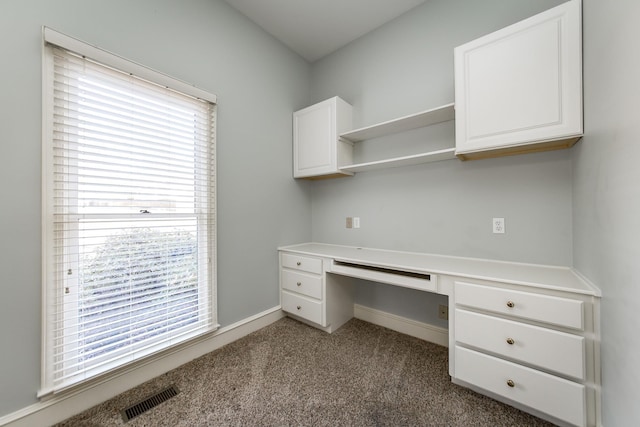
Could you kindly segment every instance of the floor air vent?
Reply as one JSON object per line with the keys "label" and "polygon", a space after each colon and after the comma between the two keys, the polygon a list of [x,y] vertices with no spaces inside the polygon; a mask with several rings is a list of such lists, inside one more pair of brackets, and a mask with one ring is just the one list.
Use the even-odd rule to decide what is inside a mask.
{"label": "floor air vent", "polygon": [[126,422],[142,414],[156,406],[164,402],[177,395],[179,391],[175,386],[171,386],[126,409],[121,412],[124,422]]}

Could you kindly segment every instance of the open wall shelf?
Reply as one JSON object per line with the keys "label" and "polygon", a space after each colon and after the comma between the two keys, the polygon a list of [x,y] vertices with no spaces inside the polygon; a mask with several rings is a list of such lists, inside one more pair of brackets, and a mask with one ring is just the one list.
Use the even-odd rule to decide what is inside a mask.
{"label": "open wall shelf", "polygon": [[350,165],[341,167],[341,170],[351,172],[361,172],[379,169],[414,165],[445,160],[455,159],[455,148],[448,148],[446,149],[428,152],[407,156],[392,158],[376,161]]}
{"label": "open wall shelf", "polygon": [[428,126],[447,121],[454,120],[455,116],[454,108],[454,104],[450,103],[443,106],[406,116],[376,124],[340,134],[340,138],[352,142],[357,142],[389,135]]}
{"label": "open wall shelf", "polygon": [[[354,143],[428,126],[448,121],[455,120],[454,104],[450,103],[443,106],[369,126],[340,134],[342,140]],[[452,159],[456,158],[455,153],[455,148],[443,149],[406,156],[390,158],[377,161],[349,165],[339,168],[343,171],[354,173],[384,168],[407,166]]]}

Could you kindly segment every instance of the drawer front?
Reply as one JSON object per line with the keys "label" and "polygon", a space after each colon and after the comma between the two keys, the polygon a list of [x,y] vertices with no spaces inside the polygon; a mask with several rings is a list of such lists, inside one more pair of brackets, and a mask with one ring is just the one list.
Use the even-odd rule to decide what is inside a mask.
{"label": "drawer front", "polygon": [[300,317],[322,326],[326,326],[323,322],[323,318],[322,314],[323,306],[322,302],[309,299],[309,298],[291,293],[286,291],[282,291],[282,310],[286,312],[294,314]]}
{"label": "drawer front", "polygon": [[455,346],[455,377],[461,380],[496,394],[520,403],[575,425],[584,426],[586,422],[586,399],[585,386],[513,363],[464,348]]}
{"label": "drawer front", "polygon": [[585,379],[585,337],[566,333],[485,315],[464,310],[455,309],[455,338],[457,342],[461,343],[516,360],[527,363],[581,380]]}
{"label": "drawer front", "polygon": [[322,276],[313,275],[284,269],[281,272],[282,288],[290,291],[299,293],[318,299],[322,299]]}
{"label": "drawer front", "polygon": [[317,274],[322,274],[322,261],[321,259],[302,256],[293,254],[283,253],[282,256],[282,266],[292,269]]}
{"label": "drawer front", "polygon": [[454,291],[456,304],[485,310],[566,327],[583,330],[583,301],[576,300],[532,293],[459,282],[456,282]]}

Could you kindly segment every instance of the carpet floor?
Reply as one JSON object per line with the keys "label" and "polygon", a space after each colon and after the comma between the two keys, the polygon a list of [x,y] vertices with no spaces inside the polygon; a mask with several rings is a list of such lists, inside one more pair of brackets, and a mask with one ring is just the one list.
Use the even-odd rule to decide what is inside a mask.
{"label": "carpet floor", "polygon": [[[287,317],[258,331],[113,398],[63,422],[59,426],[306,426],[545,426],[551,424],[506,405],[451,383],[448,373],[448,352],[446,348],[355,319],[330,335]],[[181,393],[124,424],[120,411],[171,385],[175,385]]]}

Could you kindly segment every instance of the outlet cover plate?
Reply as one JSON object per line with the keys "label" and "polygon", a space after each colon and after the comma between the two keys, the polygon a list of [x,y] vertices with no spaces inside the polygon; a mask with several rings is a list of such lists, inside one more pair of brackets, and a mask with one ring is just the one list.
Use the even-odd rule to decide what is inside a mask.
{"label": "outlet cover plate", "polygon": [[440,304],[438,308],[438,318],[446,320],[448,320],[448,306],[443,304]]}

